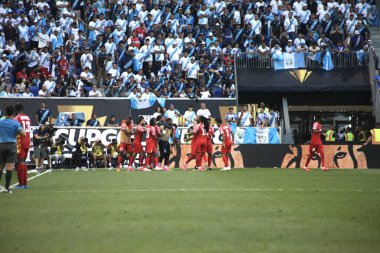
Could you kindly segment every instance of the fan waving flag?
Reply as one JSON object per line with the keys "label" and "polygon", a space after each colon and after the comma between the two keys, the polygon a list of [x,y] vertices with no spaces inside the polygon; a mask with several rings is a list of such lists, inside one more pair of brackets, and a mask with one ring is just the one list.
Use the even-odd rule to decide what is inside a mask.
{"label": "fan waving flag", "polygon": [[304,54],[302,53],[283,53],[283,57],[280,57],[276,59],[274,59],[274,66],[275,70],[289,69],[304,68],[305,68],[305,63]]}
{"label": "fan waving flag", "polygon": [[323,58],[323,64],[322,69],[326,70],[327,71],[334,69],[334,65],[332,60],[331,51],[328,49],[327,49],[324,57]]}
{"label": "fan waving flag", "polygon": [[264,128],[254,127],[256,128],[251,127],[248,127],[245,131],[243,144],[279,144],[280,142],[279,135],[277,129],[273,127]]}
{"label": "fan waving flag", "polygon": [[135,97],[131,97],[131,108],[134,109],[145,109],[154,106],[154,105],[156,102],[157,101],[163,108],[165,105],[166,99],[164,98],[157,98],[157,97],[153,95],[148,98],[149,99],[143,100],[141,100]]}

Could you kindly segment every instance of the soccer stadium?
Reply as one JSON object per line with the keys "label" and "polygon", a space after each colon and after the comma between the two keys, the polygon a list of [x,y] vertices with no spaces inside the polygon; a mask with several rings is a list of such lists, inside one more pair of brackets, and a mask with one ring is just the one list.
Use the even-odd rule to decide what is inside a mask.
{"label": "soccer stadium", "polygon": [[196,253],[227,252],[317,252],[380,252],[380,33],[379,2],[375,0],[46,0],[0,0],[0,234],[0,252],[80,252]]}

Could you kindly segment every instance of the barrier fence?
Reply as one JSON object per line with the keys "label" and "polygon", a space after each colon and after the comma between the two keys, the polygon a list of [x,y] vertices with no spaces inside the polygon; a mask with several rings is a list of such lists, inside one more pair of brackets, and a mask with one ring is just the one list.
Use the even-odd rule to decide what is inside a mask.
{"label": "barrier fence", "polygon": [[[257,69],[261,69],[274,68],[274,61],[276,57],[270,52],[263,54],[257,52],[253,53],[239,53],[236,57],[236,68]],[[350,68],[363,67],[368,66],[369,62],[369,53],[364,51],[358,51],[356,52],[340,52],[342,53],[332,52],[331,54],[331,58],[335,68]],[[301,52],[296,54],[302,54],[304,59],[305,64],[305,68],[310,69],[323,69],[323,59],[326,53],[321,51],[316,60],[316,55],[308,52]]]}

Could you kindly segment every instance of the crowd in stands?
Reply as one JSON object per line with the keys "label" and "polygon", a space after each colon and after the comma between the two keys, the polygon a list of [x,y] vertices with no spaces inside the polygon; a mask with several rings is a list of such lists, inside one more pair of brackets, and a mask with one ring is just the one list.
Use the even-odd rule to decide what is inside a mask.
{"label": "crowd in stands", "polygon": [[148,96],[192,98],[222,97],[235,98],[235,81],[234,56],[242,52],[253,54],[272,54],[278,51],[287,52],[302,51],[315,52],[329,48],[338,52],[362,50],[370,41],[370,33],[367,27],[377,21],[376,8],[372,0],[347,1],[323,0],[292,1],[268,0],[221,1],[217,0],[175,0],[171,1],[161,0],[37,0],[9,1],[5,0],[0,3],[0,44],[1,96],[29,97],[34,96],[48,97],[52,96],[69,97],[104,96],[141,98],[145,92]]}

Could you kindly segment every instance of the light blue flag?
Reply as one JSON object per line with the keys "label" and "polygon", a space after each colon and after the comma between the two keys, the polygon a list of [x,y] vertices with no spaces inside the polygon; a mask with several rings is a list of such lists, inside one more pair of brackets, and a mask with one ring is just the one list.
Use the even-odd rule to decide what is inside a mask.
{"label": "light blue flag", "polygon": [[131,97],[131,108],[134,109],[145,109],[154,106],[155,102],[157,101],[157,97],[155,96],[151,96],[147,99],[142,101],[135,97]]}
{"label": "light blue flag", "polygon": [[307,66],[305,64],[304,53],[300,52],[295,52],[297,53],[283,53],[281,56],[274,59],[274,66],[275,70],[289,69],[304,68]]}
{"label": "light blue flag", "polygon": [[310,60],[319,62],[321,61],[321,57],[322,53],[321,52],[317,52],[314,54],[310,54],[308,57]]}
{"label": "light blue flag", "polygon": [[165,107],[166,99],[167,98],[158,98],[157,101],[161,107]]}
{"label": "light blue flag", "polygon": [[334,65],[332,61],[331,51],[328,49],[327,49],[324,57],[323,58],[323,65],[322,69],[327,70],[325,71],[329,71],[333,69],[334,69]]}
{"label": "light blue flag", "polygon": [[269,127],[267,128],[248,127],[245,131],[243,144],[279,144],[280,142],[279,135],[276,128]]}

